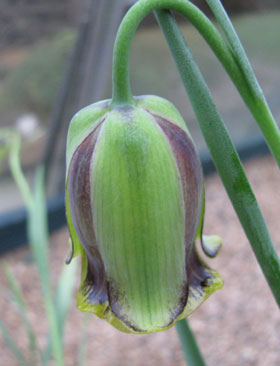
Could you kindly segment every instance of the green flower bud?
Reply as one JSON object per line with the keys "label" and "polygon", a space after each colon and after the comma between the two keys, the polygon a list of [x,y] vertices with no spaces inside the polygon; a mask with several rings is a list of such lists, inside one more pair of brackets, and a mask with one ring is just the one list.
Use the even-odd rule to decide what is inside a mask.
{"label": "green flower bud", "polygon": [[[66,204],[67,218],[73,247],[69,260],[75,255],[82,254],[82,271],[81,286],[77,296],[79,310],[94,313],[122,331],[134,333],[148,333],[167,329],[192,312],[214,291],[222,287],[223,282],[218,273],[207,266],[200,258],[195,248],[195,241],[202,237],[204,206],[204,191],[202,169],[193,141],[180,114],[172,104],[161,98],[152,95],[135,98],[135,105],[118,106],[110,110],[110,101],[101,102],[85,108],[76,114],[70,124],[67,146],[67,171]],[[202,248],[210,256],[215,256],[220,246],[219,237],[204,237]]]}

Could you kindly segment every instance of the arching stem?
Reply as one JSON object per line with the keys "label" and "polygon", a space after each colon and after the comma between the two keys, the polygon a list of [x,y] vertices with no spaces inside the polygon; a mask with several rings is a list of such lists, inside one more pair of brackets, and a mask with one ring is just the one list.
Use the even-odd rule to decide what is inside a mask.
{"label": "arching stem", "polygon": [[[242,53],[236,45],[236,37],[234,36],[234,42],[228,35],[230,31],[228,24],[224,27],[228,38],[233,48],[230,47],[212,23],[197,7],[187,0],[145,0],[139,0],[129,11],[123,19],[116,38],[113,61],[113,95],[111,107],[121,104],[134,104],[134,100],[131,91],[129,77],[129,58],[131,42],[137,28],[142,19],[149,13],[154,10],[172,10],[178,12],[189,20],[198,30],[209,45],[226,70],[253,116],[258,124],[275,159],[280,167],[280,131],[262,93],[260,88],[256,87],[257,83],[255,77],[249,77],[245,74],[248,67],[240,59]],[[225,25],[226,23],[224,14],[221,15],[221,10],[213,1],[208,0],[221,24]]]}
{"label": "arching stem", "polygon": [[131,90],[129,76],[129,58],[132,39],[140,23],[145,16],[154,10],[159,9],[167,9],[175,11],[187,18],[198,30],[227,70],[234,83],[238,86],[238,90],[248,98],[251,96],[250,88],[246,83],[235,61],[231,50],[218,31],[208,18],[194,5],[187,0],[159,0],[140,0],[130,9],[123,19],[117,34],[114,48],[113,61],[113,87],[112,108],[117,105],[126,104],[134,104],[134,101]]}

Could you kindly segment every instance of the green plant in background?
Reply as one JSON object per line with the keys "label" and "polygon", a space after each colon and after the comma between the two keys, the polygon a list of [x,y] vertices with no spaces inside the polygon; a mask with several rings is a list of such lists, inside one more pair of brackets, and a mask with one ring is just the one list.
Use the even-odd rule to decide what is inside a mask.
{"label": "green plant in background", "polygon": [[[271,239],[262,215],[239,158],[208,88],[176,23],[169,10],[176,11],[188,19],[199,31],[225,68],[247,106],[255,118],[279,166],[280,164],[280,133],[244,51],[227,15],[219,1],[207,0],[223,31],[224,37],[206,16],[188,0],[139,0],[124,17],[116,38],[113,59],[113,100],[98,103],[79,112],[71,123],[68,138],[67,163],[68,167],[67,190],[66,198],[68,222],[73,245],[72,254],[82,254],[82,285],[78,298],[79,307],[84,311],[92,311],[122,330],[134,332],[162,330],[169,318],[169,325],[189,314],[182,308],[173,308],[179,293],[183,294],[183,283],[176,271],[181,267],[181,271],[189,280],[194,268],[187,272],[191,250],[186,235],[192,226],[173,225],[167,232],[172,234],[163,250],[157,252],[166,238],[165,228],[170,226],[169,218],[175,214],[171,208],[179,208],[178,221],[191,215],[183,200],[179,203],[175,192],[176,182],[171,185],[172,173],[168,166],[168,160],[162,152],[163,148],[152,130],[158,126],[172,149],[182,185],[190,185],[189,196],[192,191],[193,170],[183,175],[179,162],[183,157],[182,149],[178,155],[176,144],[184,145],[176,130],[174,115],[170,116],[171,107],[166,108],[165,104],[155,97],[132,97],[129,76],[129,57],[132,38],[142,18],[153,10],[168,43],[214,162],[259,263],[277,302],[280,306],[280,260]],[[179,321],[177,327],[187,361],[196,366],[205,364],[187,323]],[[180,251],[184,262],[174,261],[173,274],[163,263],[168,258],[179,258],[176,252],[185,239],[184,249]],[[161,287],[158,278],[166,276],[171,280],[165,288],[167,296],[160,296]],[[152,306],[162,301],[161,311],[174,315],[158,317],[160,306]],[[194,284],[187,282],[186,297],[191,296]],[[161,174],[160,166],[165,166],[167,177]],[[165,124],[168,120],[171,126],[167,136]],[[167,187],[174,189],[160,194],[162,187]],[[160,222],[155,231],[152,217]],[[137,268],[139,260],[144,278]],[[182,187],[181,197],[188,198]],[[154,147],[156,159],[151,158]],[[152,198],[147,187],[155,193]],[[156,102],[149,105],[149,98]],[[179,282],[173,281],[172,274]],[[153,186],[159,187],[157,192]],[[145,111],[139,110],[140,105]]]}
{"label": "green plant in background", "polygon": [[33,49],[18,66],[4,77],[1,84],[0,101],[0,106],[3,113],[16,108],[16,112],[25,111],[34,111],[38,116],[44,120],[49,116],[56,92],[58,90],[61,79],[75,39],[75,34],[70,30],[64,30],[53,38],[42,42]]}
{"label": "green plant in background", "polygon": [[[21,168],[20,161],[20,135],[14,130],[7,129],[5,130],[0,130],[0,155],[2,159],[8,157],[12,175],[18,187],[22,194],[27,211],[28,239],[33,257],[37,268],[42,292],[43,300],[50,329],[47,344],[44,351],[39,348],[33,327],[28,318],[27,314],[27,310],[24,303],[24,297],[16,279],[5,263],[2,263],[2,269],[10,289],[13,300],[16,304],[26,330],[26,335],[29,342],[29,356],[27,359],[13,340],[3,321],[0,318],[0,329],[7,345],[12,351],[17,358],[21,365],[31,366],[35,366],[39,364],[43,366],[50,363],[51,358],[55,359],[57,365],[63,365],[63,338],[65,323],[70,306],[77,267],[75,260],[70,266],[64,266],[58,280],[55,297],[51,290],[49,260],[48,232],[47,225],[47,213],[44,190],[44,174],[43,167],[37,168],[35,179],[34,190],[32,191],[27,182]],[[81,366],[85,364],[84,358],[85,348],[84,336],[82,331],[83,343],[80,348],[79,363]]]}

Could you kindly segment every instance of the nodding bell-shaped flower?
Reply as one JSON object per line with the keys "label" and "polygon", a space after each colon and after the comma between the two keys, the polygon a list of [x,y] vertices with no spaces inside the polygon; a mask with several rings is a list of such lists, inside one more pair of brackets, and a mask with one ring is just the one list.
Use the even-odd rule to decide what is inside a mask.
{"label": "nodding bell-shaped flower", "polygon": [[212,293],[223,286],[223,282],[218,273],[210,268],[202,261],[195,248],[195,242],[201,240],[203,251],[210,256],[215,256],[221,245],[219,237],[202,237],[204,209],[204,185],[201,165],[192,139],[180,114],[170,102],[155,96],[136,97],[134,106],[120,106],[110,109],[110,100],[97,103],[83,109],[75,115],[70,125],[67,144],[67,167],[66,210],[72,245],[69,263],[73,256],[80,254],[82,259],[81,285],[77,295],[78,309],[87,312],[91,312],[104,319],[120,330],[132,333],[148,333],[167,329],[194,311]]}

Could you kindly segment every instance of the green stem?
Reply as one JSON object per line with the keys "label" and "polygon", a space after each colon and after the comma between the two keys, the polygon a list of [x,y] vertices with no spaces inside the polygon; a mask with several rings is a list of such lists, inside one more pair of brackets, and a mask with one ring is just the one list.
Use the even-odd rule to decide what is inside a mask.
{"label": "green stem", "polygon": [[280,131],[273,116],[264,96],[263,92],[257,80],[251,65],[235,30],[223,6],[219,0],[206,0],[206,1],[213,12],[219,24],[224,32],[235,55],[235,59],[241,70],[246,81],[251,88],[253,96],[253,100],[249,100],[247,104],[262,131],[265,138],[279,166],[280,166]]}
{"label": "green stem", "polygon": [[235,61],[231,50],[218,31],[208,18],[194,5],[187,0],[152,0],[139,0],[128,12],[124,18],[119,28],[116,38],[113,56],[113,94],[111,107],[121,104],[133,104],[134,100],[131,91],[129,76],[129,58],[132,39],[137,28],[140,23],[145,16],[152,11],[158,9],[168,9],[176,11],[188,19],[198,30],[224,66],[240,92],[249,99],[250,93],[250,88],[244,80],[243,76],[238,66]]}
{"label": "green stem", "polygon": [[49,263],[48,240],[47,212],[44,189],[44,170],[42,166],[37,168],[35,178],[35,187],[33,195],[33,202],[32,206],[28,211],[28,236],[34,258],[36,263],[43,295],[45,307],[50,329],[52,344],[52,352],[57,366],[63,366],[64,362],[63,347],[63,342],[62,335],[59,329],[58,317],[56,311],[51,288]]}
{"label": "green stem", "polygon": [[11,173],[20,191],[25,204],[28,210],[31,208],[33,200],[30,188],[22,170],[20,160],[20,155],[21,143],[20,136],[17,132],[11,131],[10,134],[11,141],[10,144],[10,154],[9,158]]}
{"label": "green stem", "polygon": [[207,85],[174,19],[169,12],[163,11],[156,11],[156,17],[162,28],[186,90],[188,94],[206,142],[208,146],[213,160],[237,214],[249,240],[252,248],[260,265],[268,283],[279,306],[280,306],[280,292],[279,288],[280,280],[280,261],[254,194],[251,188],[237,153],[233,145],[223,121],[216,107]]}
{"label": "green stem", "polygon": [[42,167],[37,169],[36,176],[36,181],[35,192],[31,194],[31,190],[22,170],[20,162],[20,137],[16,132],[10,131],[4,131],[4,137],[10,140],[10,167],[12,175],[22,195],[28,213],[27,220],[28,239],[29,239],[32,251],[37,267],[43,294],[45,306],[51,330],[53,353],[57,366],[63,366],[63,349],[62,338],[59,329],[55,307],[52,295],[49,271],[48,252],[48,241],[47,221],[44,190],[44,175]]}
{"label": "green stem", "polygon": [[[241,96],[257,122],[264,135],[268,145],[280,167],[280,132],[258,84],[252,70],[247,76],[247,70],[252,68],[249,63],[242,62],[242,52],[237,51],[238,47],[231,42],[232,50],[215,27],[211,22],[197,7],[187,0],[150,0],[139,0],[129,11],[124,18],[121,24],[116,38],[113,61],[113,95],[111,108],[120,104],[134,104],[134,100],[131,91],[129,77],[129,58],[131,42],[134,34],[141,20],[149,13],[154,10],[166,9],[176,11],[185,17],[196,27],[222,64],[235,85]],[[216,1],[208,0],[209,4],[214,11],[219,5]],[[222,26],[227,23],[221,20],[221,12],[216,11],[216,15]],[[232,30],[228,29],[226,34],[230,35]]]}
{"label": "green stem", "polygon": [[185,319],[184,319],[176,323],[176,327],[179,337],[186,361],[188,366],[205,366],[206,364],[201,354],[195,338],[190,328],[187,320]]}

